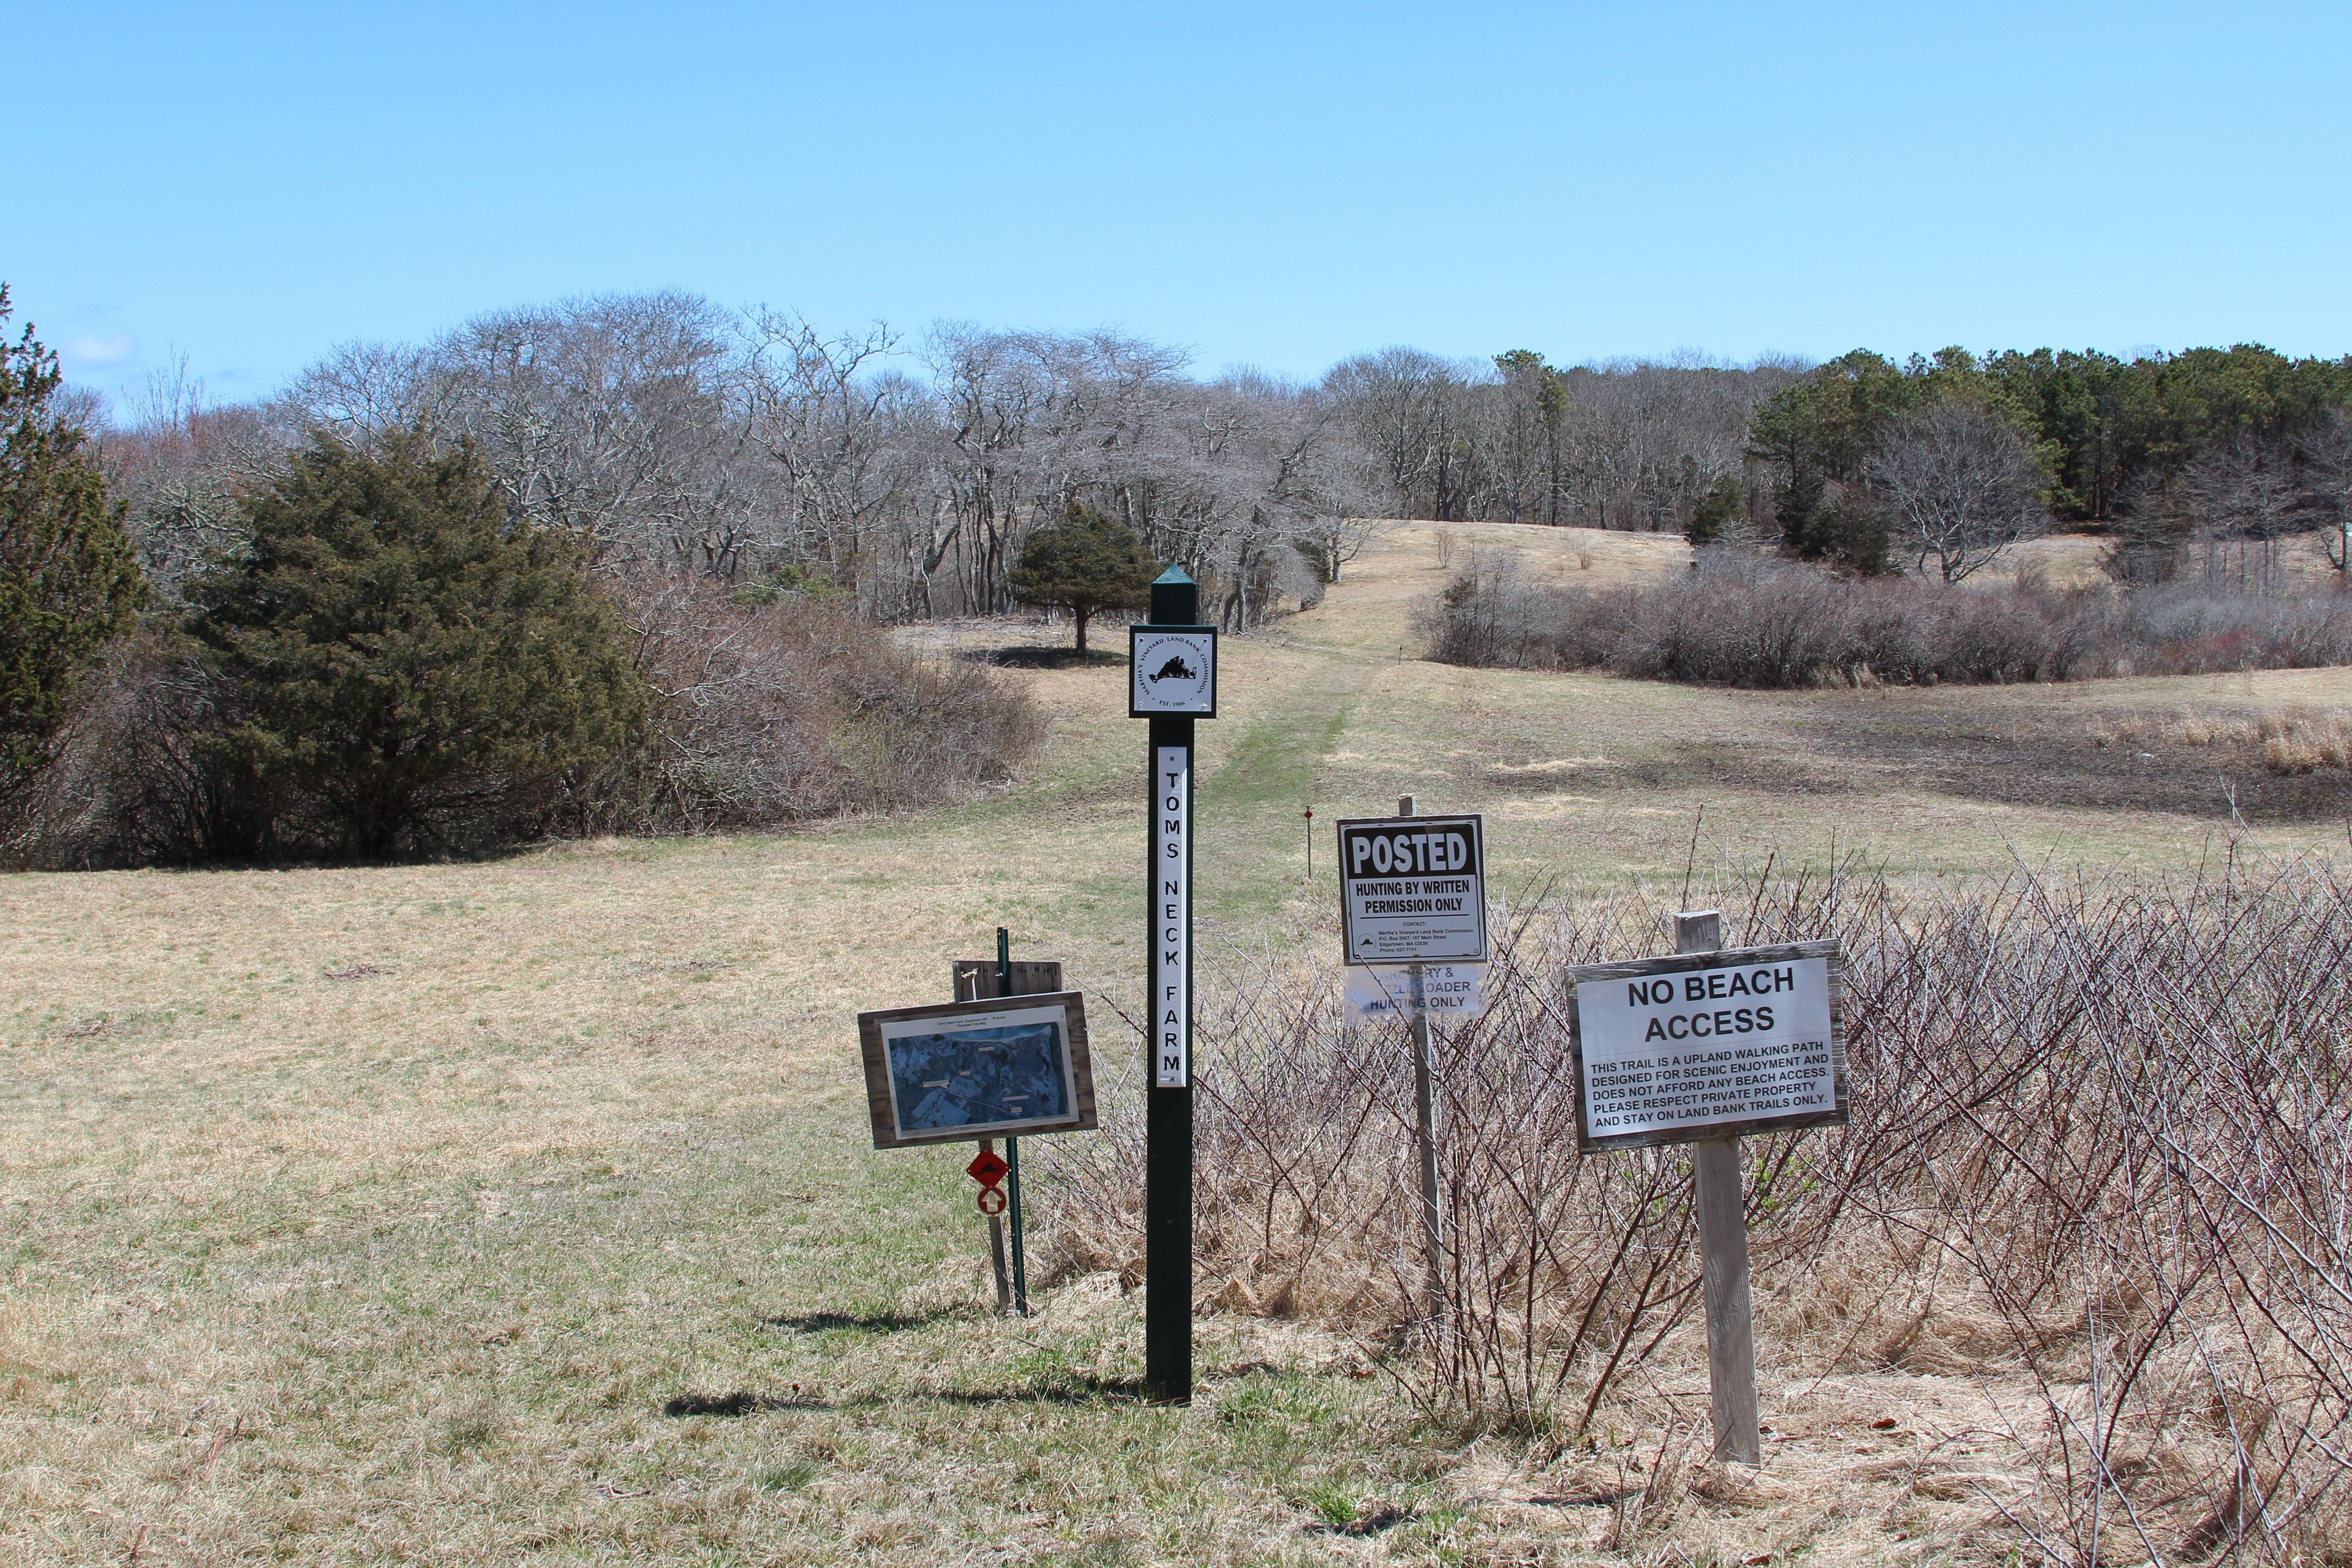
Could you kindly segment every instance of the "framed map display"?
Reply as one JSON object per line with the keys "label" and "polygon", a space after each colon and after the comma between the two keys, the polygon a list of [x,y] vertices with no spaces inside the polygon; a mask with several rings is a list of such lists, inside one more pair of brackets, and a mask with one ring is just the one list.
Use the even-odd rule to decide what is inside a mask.
{"label": "framed map display", "polygon": [[863,1013],[857,1016],[875,1147],[886,1148],[1089,1129],[1097,1124],[1081,993],[1062,992]]}

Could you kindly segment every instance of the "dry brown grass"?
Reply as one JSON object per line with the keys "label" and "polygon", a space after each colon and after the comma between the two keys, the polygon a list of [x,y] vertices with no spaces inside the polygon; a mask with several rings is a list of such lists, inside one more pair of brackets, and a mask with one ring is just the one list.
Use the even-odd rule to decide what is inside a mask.
{"label": "dry brown grass", "polygon": [[[1135,1303],[1107,1273],[1058,1286],[1032,1326],[980,1317],[979,1230],[954,1157],[863,1150],[849,1017],[857,1007],[939,999],[951,958],[981,952],[998,923],[1108,1004],[1133,993],[1138,753],[1115,665],[1019,673],[1054,725],[1045,762],[1016,788],[965,806],[767,837],[581,844],[481,865],[0,878],[0,1563],[312,1562],[1626,1561],[1600,1543],[1611,1529],[1640,1562],[1924,1559],[1983,1501],[1939,1466],[2016,1473],[1980,1390],[1948,1368],[1810,1371],[1767,1352],[1777,1441],[1752,1495],[1688,1464],[1682,1491],[1654,1483],[1660,1442],[1693,1425],[1686,1340],[1674,1340],[1592,1453],[1429,1424],[1330,1329],[1225,1311],[1203,1319],[1203,1399],[1188,1414],[1143,1409],[1125,1392],[1139,1363]],[[1398,793],[1487,814],[1504,889],[1675,887],[1703,805],[1698,858],[1778,844],[1786,866],[1859,852],[1904,870],[1983,871],[2020,854],[2137,872],[2192,863],[2210,839],[2279,853],[2322,849],[2344,830],[2315,808],[2232,817],[2210,784],[2123,800],[1997,786],[2061,731],[2093,771],[2123,765],[2088,738],[2092,715],[2352,706],[2340,672],[2094,683],[2068,691],[1811,692],[1768,700],[1598,679],[1438,668],[1412,658],[1406,606],[1446,581],[1437,548],[1523,548],[1583,577],[1673,568],[1678,540],[1489,527],[1405,527],[1353,566],[1323,608],[1232,647],[1226,716],[1202,728],[1202,921],[1213,948],[1300,953],[1329,944],[1327,890],[1305,884],[1301,819],[1382,811]],[[1656,1493],[1639,1509],[1558,1501],[1619,1471]],[[1307,1529],[1378,1519],[1383,1503],[1412,1516],[1365,1535]],[[688,1394],[742,1414],[667,1415]]]}

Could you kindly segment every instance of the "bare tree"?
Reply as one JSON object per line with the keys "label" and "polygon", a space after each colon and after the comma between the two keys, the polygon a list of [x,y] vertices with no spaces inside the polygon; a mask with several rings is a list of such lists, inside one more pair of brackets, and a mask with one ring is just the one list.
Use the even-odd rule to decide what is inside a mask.
{"label": "bare tree", "polygon": [[101,425],[99,445],[110,491],[126,503],[128,528],[151,587],[167,603],[176,603],[188,582],[245,541],[242,494],[280,472],[290,434],[266,406],[211,405],[201,379],[191,377],[183,356],[152,374],[128,423]]}
{"label": "bare tree", "polygon": [[1343,362],[1327,374],[1323,387],[1347,409],[1355,437],[1375,453],[1385,472],[1401,514],[1451,520],[1477,515],[1484,455],[1478,435],[1480,404],[1477,394],[1498,379],[1492,366],[1475,362],[1454,362],[1414,349],[1397,347]]}
{"label": "bare tree", "polygon": [[903,374],[880,369],[898,341],[884,325],[860,334],[826,338],[803,318],[761,311],[752,322],[749,385],[755,440],[784,478],[783,542],[790,552],[818,567],[836,585],[852,588],[872,574],[863,567],[865,552],[885,535],[885,524],[919,487],[923,391]]}
{"label": "bare tree", "polygon": [[2033,450],[2018,432],[1986,405],[1958,398],[1941,401],[1894,428],[1867,465],[1868,477],[1890,504],[1895,533],[1924,574],[1932,557],[1945,583],[1958,582],[1994,561],[2005,548],[2047,529],[2046,481]]}
{"label": "bare tree", "polygon": [[[2231,574],[2228,557],[2234,553],[2236,586],[2240,592],[2276,593],[2278,586],[2278,541],[2306,527],[2302,491],[2284,450],[2250,432],[2210,447],[2182,469],[2178,487],[2193,517],[2204,547],[2208,579],[2217,582]],[[2250,569],[2250,545],[2260,544],[2260,570]]]}
{"label": "bare tree", "polygon": [[2342,581],[2352,580],[2352,421],[2340,407],[2330,407],[2320,420],[2305,431],[2298,444],[2310,489],[2311,506],[2307,509],[2317,527],[2321,548]]}

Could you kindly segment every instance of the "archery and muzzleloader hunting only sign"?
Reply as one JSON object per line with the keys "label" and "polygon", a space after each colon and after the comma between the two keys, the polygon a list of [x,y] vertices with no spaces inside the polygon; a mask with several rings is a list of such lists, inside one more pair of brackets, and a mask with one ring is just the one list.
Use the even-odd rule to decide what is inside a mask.
{"label": "archery and muzzleloader hunting only sign", "polygon": [[1345,963],[1356,964],[1485,961],[1488,952],[1483,888],[1483,823],[1477,815],[1349,820],[1339,823]]}
{"label": "archery and muzzleloader hunting only sign", "polygon": [[1571,1037],[1580,1081],[1579,1142],[1581,1152],[1743,1136],[1785,1129],[1846,1123],[1848,1097],[1842,1005],[1843,965],[1837,942],[1829,940],[1574,967],[1568,972]]}

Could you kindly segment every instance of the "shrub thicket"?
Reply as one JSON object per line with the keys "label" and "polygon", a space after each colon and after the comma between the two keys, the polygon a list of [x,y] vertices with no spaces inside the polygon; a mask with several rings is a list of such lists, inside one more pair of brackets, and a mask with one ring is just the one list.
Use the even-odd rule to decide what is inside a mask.
{"label": "shrub thicket", "polygon": [[[771,828],[844,811],[891,811],[954,801],[1004,782],[1044,740],[1043,720],[1022,689],[978,665],[914,658],[839,598],[782,592],[751,604],[710,583],[655,573],[607,583],[649,704],[622,749],[551,773],[475,781],[502,786],[461,823],[441,816],[446,843],[481,849],[544,834],[666,833]],[[223,763],[237,755],[226,740],[242,713],[238,690],[189,638],[153,634],[118,644],[100,667],[60,737],[57,759],[22,805],[10,834],[19,862],[57,867],[122,866],[265,855],[333,854],[333,840],[299,835],[250,777]]]}
{"label": "shrub thicket", "polygon": [[950,803],[1004,782],[1044,741],[1044,719],[1023,689],[977,664],[924,658],[902,651],[842,596],[778,593],[765,603],[749,602],[709,581],[651,574],[617,585],[656,698],[646,741],[572,779],[561,804],[566,831],[668,833],[755,829],[847,811],[888,812]]}
{"label": "shrub thicket", "polygon": [[[2340,1439],[2352,1426],[2352,1066],[2341,1021],[2351,1000],[2352,887],[2328,864],[2252,865],[2234,857],[2220,871],[2175,883],[2017,876],[1998,883],[1896,879],[1869,872],[1727,874],[1699,898],[1723,910],[1733,946],[1837,935],[1846,953],[1852,1126],[1746,1140],[1747,1207],[1768,1376],[1945,1374],[1998,1391],[1969,1442],[1995,1447],[2000,1480],[1961,1453],[1923,1450],[1911,1472],[1924,1496],[1990,1495],[2037,1559],[2093,1568],[2120,1533],[2144,1562],[2314,1562],[2352,1525]],[[1249,960],[1212,984],[1200,1032],[1197,1230],[1202,1298],[1227,1309],[1305,1317],[1349,1332],[1435,1415],[1574,1437],[1689,1421],[1692,1406],[1668,1389],[1705,1383],[1701,1276],[1686,1158],[1675,1148],[1577,1156],[1575,1068],[1559,996],[1562,966],[1670,949],[1672,905],[1642,894],[1553,899],[1504,919],[1483,1018],[1434,1030],[1444,1224],[1442,1317],[1425,1312],[1412,1160],[1413,1048],[1402,1024],[1348,1025],[1336,967],[1303,975],[1290,958]],[[1131,1268],[1142,1254],[1140,1098],[1106,1092],[1100,1138],[1049,1142],[1037,1175],[1066,1190],[1037,1203],[1039,1273]]]}
{"label": "shrub thicket", "polygon": [[1510,564],[1481,564],[1456,579],[1421,616],[1431,658],[1457,664],[1545,669],[1603,668],[1629,677],[1765,688],[1864,681],[1988,683],[2336,665],[2352,662],[2352,601],[2339,595],[2289,597],[2220,595],[2183,585],[2057,592],[2029,582],[1958,588],[1906,579],[1857,580],[1741,553],[1702,558],[1696,570],[1644,585],[1593,591],[1528,584]]}

